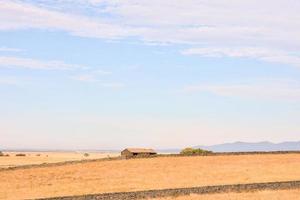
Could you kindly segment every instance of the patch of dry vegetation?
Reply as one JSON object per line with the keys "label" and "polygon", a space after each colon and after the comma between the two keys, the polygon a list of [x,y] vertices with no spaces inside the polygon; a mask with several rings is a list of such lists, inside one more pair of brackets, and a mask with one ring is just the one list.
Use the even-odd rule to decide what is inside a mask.
{"label": "patch of dry vegetation", "polygon": [[300,180],[300,154],[288,154],[284,155],[252,155],[230,156],[212,156],[204,157],[200,156],[192,157],[161,157],[146,159],[116,160],[112,161],[102,161],[72,164],[61,166],[36,168],[22,169],[7,171],[0,171],[0,199],[14,199],[31,198],[75,195],[99,193],[129,191],[170,188],[188,187],[214,185],[246,183]]}
{"label": "patch of dry vegetation", "polygon": [[262,191],[250,193],[231,193],[217,194],[197,195],[195,194],[187,196],[171,197],[150,199],[153,200],[224,200],[222,199],[231,200],[299,200],[300,198],[300,190],[279,190],[277,191]]}
{"label": "patch of dry vegetation", "polygon": [[183,149],[180,153],[182,155],[208,155],[214,153],[211,151],[209,151],[198,148],[197,149],[193,148],[187,148]]}

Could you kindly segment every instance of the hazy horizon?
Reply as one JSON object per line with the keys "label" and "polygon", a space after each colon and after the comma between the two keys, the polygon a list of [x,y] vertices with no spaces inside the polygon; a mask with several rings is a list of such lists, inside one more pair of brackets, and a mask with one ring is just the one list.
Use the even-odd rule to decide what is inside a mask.
{"label": "hazy horizon", "polygon": [[0,4],[0,149],[121,149],[127,147],[149,147],[158,149],[175,148],[183,148],[189,146],[219,144],[238,141],[250,142],[267,141],[278,143],[285,141],[299,141],[300,127],[300,2],[290,0],[266,1],[248,0],[214,0],[158,1],[134,0],[122,1],[95,0],[61,1],[39,0],[3,0]]}
{"label": "hazy horizon", "polygon": [[[184,148],[190,147],[193,148],[200,148],[213,151],[214,152],[237,152],[244,151],[242,152],[253,151],[296,151],[300,150],[300,141],[287,141],[277,142],[263,141],[251,142],[235,141],[233,142],[221,143],[209,145],[197,144],[199,145],[192,145],[183,147],[155,148],[156,151],[163,153],[171,153],[180,152]],[[143,148],[144,146],[128,146],[121,148],[110,149],[92,148],[61,148],[60,149],[54,148],[0,148],[0,151],[23,152],[81,152],[119,152],[126,148]],[[229,151],[226,149],[230,149]],[[148,147],[151,148],[153,147]]]}

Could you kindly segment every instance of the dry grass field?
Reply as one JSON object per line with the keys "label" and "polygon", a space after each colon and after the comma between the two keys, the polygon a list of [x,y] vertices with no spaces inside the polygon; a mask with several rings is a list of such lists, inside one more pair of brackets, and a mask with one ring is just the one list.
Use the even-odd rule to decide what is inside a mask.
{"label": "dry grass field", "polygon": [[292,154],[280,155],[254,155],[193,157],[163,157],[144,159],[118,160],[106,161],[99,161],[71,164],[60,166],[43,167],[2,171],[0,171],[0,199],[17,199],[74,195],[113,192],[146,190],[151,189],[174,188],[212,185],[245,183],[264,182],[281,181],[300,180],[300,154]]}
{"label": "dry grass field", "polygon": [[261,191],[253,193],[228,193],[220,194],[200,195],[181,196],[179,197],[160,198],[150,199],[153,200],[300,200],[300,190],[279,190],[277,191]]}
{"label": "dry grass field", "polygon": [[[105,158],[109,156],[112,157],[119,156],[119,153],[105,153],[91,152],[93,153],[88,152],[89,155],[87,156],[84,155],[85,152],[4,152],[4,154],[8,154],[10,156],[0,156],[0,168],[15,167],[15,166],[28,165],[36,164],[51,163],[80,160],[92,159]],[[25,156],[16,156],[16,154],[21,154],[19,153],[27,155]]]}

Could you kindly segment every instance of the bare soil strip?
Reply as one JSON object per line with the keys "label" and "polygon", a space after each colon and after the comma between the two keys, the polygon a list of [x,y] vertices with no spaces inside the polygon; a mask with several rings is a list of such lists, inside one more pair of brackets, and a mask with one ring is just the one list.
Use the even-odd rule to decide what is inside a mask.
{"label": "bare soil strip", "polygon": [[286,182],[275,182],[261,183],[243,184],[225,185],[209,186],[199,187],[181,188],[171,189],[151,190],[132,192],[107,193],[103,194],[84,195],[78,196],[57,197],[51,198],[38,199],[41,200],[98,200],[129,200],[146,199],[155,198],[168,197],[173,196],[173,197],[189,195],[194,194],[208,194],[225,193],[234,192],[238,193],[245,192],[252,192],[266,190],[285,190],[300,189],[300,181],[288,181]]}

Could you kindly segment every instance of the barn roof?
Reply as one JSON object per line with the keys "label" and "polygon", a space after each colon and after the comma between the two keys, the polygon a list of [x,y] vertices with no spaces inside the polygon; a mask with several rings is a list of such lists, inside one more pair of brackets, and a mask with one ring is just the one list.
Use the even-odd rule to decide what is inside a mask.
{"label": "barn roof", "polygon": [[157,153],[152,149],[138,148],[128,148],[124,149],[132,153]]}

